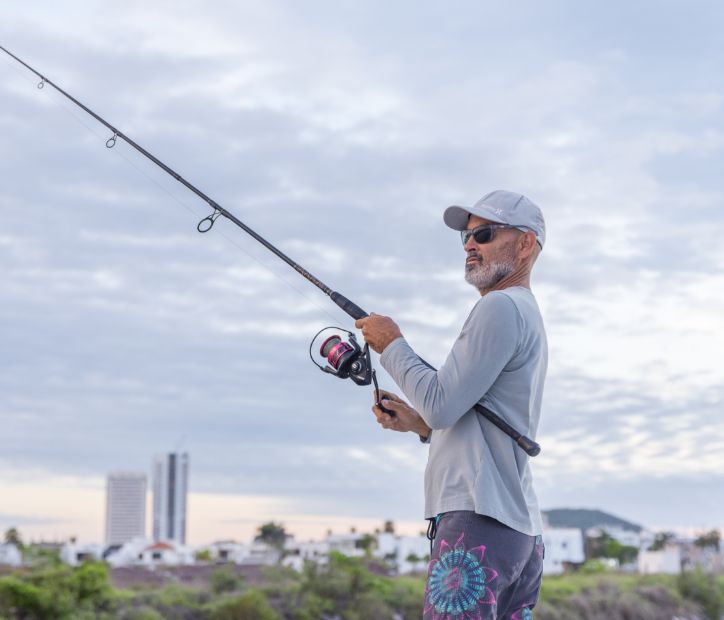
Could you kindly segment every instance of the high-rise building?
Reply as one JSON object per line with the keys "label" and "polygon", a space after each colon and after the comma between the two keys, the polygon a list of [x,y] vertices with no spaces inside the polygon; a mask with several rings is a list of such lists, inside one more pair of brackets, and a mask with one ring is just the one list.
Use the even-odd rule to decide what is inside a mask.
{"label": "high-rise building", "polygon": [[186,538],[186,515],[189,459],[187,453],[170,453],[155,456],[153,467],[153,540],[158,541],[174,541],[185,544]]}
{"label": "high-rise building", "polygon": [[118,471],[109,473],[107,480],[106,505],[106,522],[105,539],[107,545],[119,545],[138,537],[145,537],[147,475],[142,472]]}

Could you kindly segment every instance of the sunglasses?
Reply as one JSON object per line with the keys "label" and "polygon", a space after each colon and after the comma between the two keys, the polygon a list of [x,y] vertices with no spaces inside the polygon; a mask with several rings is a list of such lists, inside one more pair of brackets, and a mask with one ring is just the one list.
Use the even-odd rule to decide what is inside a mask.
{"label": "sunglasses", "polygon": [[464,247],[472,236],[477,244],[485,244],[491,242],[494,238],[496,230],[501,229],[519,228],[517,227],[505,224],[485,224],[472,229],[461,231],[461,237]]}

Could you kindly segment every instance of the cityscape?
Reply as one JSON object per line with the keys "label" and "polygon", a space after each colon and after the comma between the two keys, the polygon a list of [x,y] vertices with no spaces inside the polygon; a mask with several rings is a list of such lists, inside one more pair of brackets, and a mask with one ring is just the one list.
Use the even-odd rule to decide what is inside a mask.
{"label": "cityscape", "polygon": [[[393,521],[381,521],[381,526],[370,532],[357,531],[353,526],[347,533],[329,533],[321,540],[298,540],[284,529],[283,523],[260,524],[257,536],[248,541],[222,540],[198,546],[187,545],[187,500],[189,485],[190,457],[186,451],[156,454],[151,465],[150,488],[147,472],[120,470],[109,472],[106,479],[105,529],[104,542],[79,542],[74,538],[64,541],[37,541],[36,545],[57,550],[60,560],[72,567],[87,561],[103,561],[114,569],[134,567],[153,571],[162,567],[228,564],[250,567],[281,565],[301,572],[307,562],[325,564],[333,552],[354,558],[370,557],[384,561],[395,574],[425,574],[431,545],[424,533],[414,536],[397,534]],[[710,530],[691,536],[681,536],[671,532],[656,532],[598,510],[560,509],[544,512],[544,575],[556,575],[579,570],[587,563],[596,562],[609,569],[646,574],[679,574],[683,571],[699,569],[714,573],[724,571],[724,551],[718,530]],[[0,565],[20,567],[24,562],[19,547],[6,535],[5,543],[0,546]],[[147,509],[149,490],[151,497],[150,533],[147,527]]]}

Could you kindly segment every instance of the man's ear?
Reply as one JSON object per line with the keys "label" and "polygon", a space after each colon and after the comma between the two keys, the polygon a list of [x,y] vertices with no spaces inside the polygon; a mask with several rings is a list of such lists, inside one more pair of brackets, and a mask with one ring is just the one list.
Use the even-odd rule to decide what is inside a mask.
{"label": "man's ear", "polygon": [[535,233],[531,231],[525,231],[519,238],[519,245],[521,252],[525,258],[530,257],[533,253],[535,248],[536,242],[537,244]]}

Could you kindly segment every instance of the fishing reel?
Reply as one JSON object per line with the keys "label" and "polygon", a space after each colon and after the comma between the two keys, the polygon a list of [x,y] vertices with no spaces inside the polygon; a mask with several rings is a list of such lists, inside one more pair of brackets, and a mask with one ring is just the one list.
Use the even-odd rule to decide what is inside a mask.
{"label": "fishing reel", "polygon": [[[310,357],[315,365],[324,372],[342,379],[350,378],[354,383],[361,386],[370,385],[373,380],[373,373],[370,355],[369,345],[360,346],[353,333],[338,327],[326,327],[318,332],[314,337],[310,345]],[[346,341],[336,333],[328,336],[322,343],[319,349],[319,354],[326,360],[327,365],[323,366],[316,361],[312,354],[312,350],[320,335],[329,330],[339,330],[347,335]]]}
{"label": "fishing reel", "polygon": [[[384,406],[380,394],[375,371],[372,367],[369,345],[365,343],[364,347],[360,346],[352,332],[338,327],[325,327],[316,334],[310,344],[309,354],[313,363],[322,371],[342,379],[350,378],[355,384],[362,386],[374,384],[375,403],[382,411],[393,417],[397,414],[393,411]],[[323,366],[315,360],[312,351],[321,334],[330,330],[337,330],[347,335],[346,341],[337,333],[328,336],[323,340],[318,353],[326,360],[327,365]]]}

